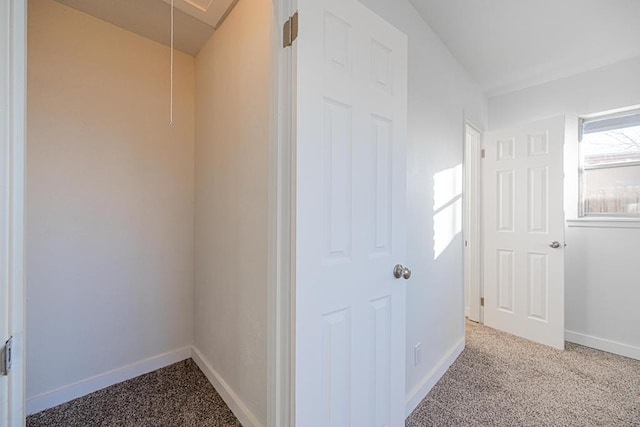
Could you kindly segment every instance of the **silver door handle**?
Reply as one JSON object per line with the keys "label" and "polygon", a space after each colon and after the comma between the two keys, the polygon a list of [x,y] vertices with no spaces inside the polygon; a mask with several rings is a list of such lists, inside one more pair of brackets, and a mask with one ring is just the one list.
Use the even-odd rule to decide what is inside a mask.
{"label": "silver door handle", "polygon": [[401,264],[397,264],[394,268],[393,273],[395,278],[398,279],[403,278],[407,280],[411,277],[412,273],[410,269],[411,268],[405,267]]}
{"label": "silver door handle", "polygon": [[560,242],[556,241],[549,242],[549,244],[550,247],[555,249],[560,248],[561,245]]}

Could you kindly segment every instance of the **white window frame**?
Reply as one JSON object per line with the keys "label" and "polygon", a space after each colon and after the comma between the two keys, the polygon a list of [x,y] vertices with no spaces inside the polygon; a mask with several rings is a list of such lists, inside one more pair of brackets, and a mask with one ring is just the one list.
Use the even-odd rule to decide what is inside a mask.
{"label": "white window frame", "polygon": [[627,167],[640,166],[640,161],[612,163],[604,165],[597,165],[585,167],[583,161],[582,150],[583,132],[585,123],[601,120],[640,114],[640,106],[637,106],[629,108],[615,111],[580,117],[578,121],[579,128],[578,149],[578,171],[579,175],[578,186],[578,219],[583,220],[624,221],[640,221],[640,214],[610,213],[589,213],[585,212],[585,198],[586,192],[585,171],[589,170],[608,169],[613,169],[623,167]]}

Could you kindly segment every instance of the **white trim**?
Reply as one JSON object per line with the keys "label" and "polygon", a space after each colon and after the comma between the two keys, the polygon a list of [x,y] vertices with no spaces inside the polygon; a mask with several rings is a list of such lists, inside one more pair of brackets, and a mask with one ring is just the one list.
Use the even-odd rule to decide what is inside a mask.
{"label": "white trim", "polygon": [[[9,2],[2,2],[0,6],[0,28],[4,28],[0,33],[0,82],[0,130],[0,273],[0,322],[0,346],[4,345],[5,341],[11,336],[10,323],[11,325],[9,297],[9,276],[5,272],[9,270],[11,261],[9,254],[10,214],[9,196],[10,170],[9,156],[11,140],[9,130],[10,111],[8,107],[10,97],[9,66],[11,62],[10,49],[10,33],[4,29],[9,27]],[[0,375],[0,426],[9,425],[9,378],[4,376]]]}
{"label": "white trim", "polygon": [[27,400],[27,416],[42,411],[113,385],[139,376],[190,358],[192,354],[191,346],[187,346],[179,349],[145,359],[141,361],[107,372],[88,378],[66,386],[32,397]]}
{"label": "white trim", "polygon": [[274,78],[272,82],[272,93],[274,100],[271,107],[273,128],[271,138],[269,196],[269,282],[268,325],[267,420],[268,427],[293,426],[294,396],[293,380],[294,376],[293,339],[294,323],[293,277],[292,273],[294,252],[293,203],[293,165],[292,134],[293,122],[292,89],[293,55],[295,46],[286,49],[282,47],[282,25],[295,11],[291,0],[273,0],[273,16],[275,21],[275,27],[272,32],[272,55]]}
{"label": "white trim", "polygon": [[192,357],[194,361],[202,371],[214,387],[218,393],[240,422],[245,427],[261,427],[263,426],[258,419],[246,406],[241,399],[225,381],[222,377],[212,366],[195,346],[192,349]]}
{"label": "white trim", "polygon": [[438,363],[406,396],[406,400],[405,413],[408,418],[435,385],[442,377],[463,351],[465,347],[465,341],[463,336],[453,347]]}
{"label": "white trim", "polygon": [[640,228],[640,218],[607,218],[585,217],[586,218],[571,219],[566,221],[568,227],[575,228],[573,227],[594,228],[614,228],[633,229]]}
{"label": "white trim", "polygon": [[[463,232],[465,244],[464,249],[464,273],[465,291],[469,291],[465,298],[467,302],[465,309],[465,316],[476,323],[481,321],[481,315],[480,298],[482,294],[482,276],[481,253],[480,249],[482,244],[481,237],[481,162],[480,158],[482,143],[482,132],[469,121],[465,119],[464,126],[464,186],[464,219]],[[478,134],[477,144],[469,144],[468,139],[469,128]]]}
{"label": "white trim", "polygon": [[640,166],[640,161],[629,161],[625,162],[607,163],[602,164],[590,165],[583,165],[582,170],[585,171],[597,170],[610,169],[622,168],[627,167],[635,167]]}
{"label": "white trim", "polygon": [[565,340],[577,344],[593,348],[633,359],[640,360],[640,347],[638,347],[609,340],[571,331],[565,330]]}
{"label": "white trim", "polygon": [[0,228],[0,240],[4,246],[1,252],[0,268],[3,277],[0,285],[6,293],[7,307],[2,306],[4,321],[8,321],[8,327],[3,327],[0,338],[4,345],[5,333],[13,337],[13,360],[11,373],[0,381],[3,392],[8,392],[7,401],[2,403],[0,424],[16,427],[24,425],[25,415],[25,303],[24,242],[24,216],[26,105],[26,35],[27,1],[1,1],[2,35],[0,39],[0,65],[4,77],[0,83],[3,87],[1,103],[4,107],[1,113],[6,121],[0,128],[0,150],[3,154],[1,172],[4,196],[0,208],[0,218],[3,222]]}

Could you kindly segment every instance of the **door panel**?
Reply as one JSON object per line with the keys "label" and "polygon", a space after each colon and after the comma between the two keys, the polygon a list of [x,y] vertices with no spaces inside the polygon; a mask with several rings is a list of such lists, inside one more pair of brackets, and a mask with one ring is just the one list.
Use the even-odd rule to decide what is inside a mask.
{"label": "door panel", "polygon": [[404,424],[405,366],[404,342],[405,320],[405,280],[393,278],[394,265],[405,262],[406,151],[407,67],[407,40],[405,35],[355,0],[298,0],[300,31],[296,44],[296,251],[296,426],[336,426],[357,425],[400,426]]}
{"label": "door panel", "polygon": [[[484,249],[485,323],[489,326],[558,348],[564,348],[564,257],[563,168],[564,118],[560,117],[487,133],[485,139],[486,156],[483,162],[483,198],[485,240]],[[549,247],[552,241],[560,241],[560,248]]]}

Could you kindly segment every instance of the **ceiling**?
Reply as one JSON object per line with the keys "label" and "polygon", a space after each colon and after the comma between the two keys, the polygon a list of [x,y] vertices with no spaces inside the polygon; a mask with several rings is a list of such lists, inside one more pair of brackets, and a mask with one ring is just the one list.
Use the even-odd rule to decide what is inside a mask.
{"label": "ceiling", "polygon": [[425,20],[457,59],[468,71],[473,78],[489,96],[519,89],[614,63],[640,55],[640,0],[410,0]]}
{"label": "ceiling", "polygon": [[[58,2],[150,39],[166,45],[170,45],[170,29],[171,0],[56,0]],[[175,9],[174,14],[174,48],[195,56],[234,6],[237,0],[174,0]]]}
{"label": "ceiling", "polygon": [[[456,58],[489,96],[519,89],[614,63],[640,55],[640,0],[409,0]],[[170,0],[56,0],[59,2],[166,45],[170,43]],[[175,0],[175,48],[192,55],[196,55],[238,0]]]}

